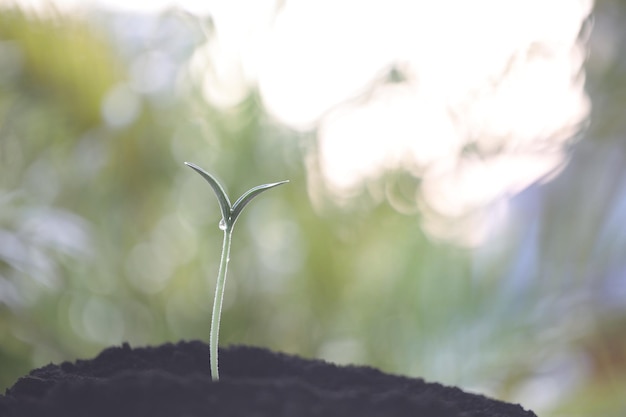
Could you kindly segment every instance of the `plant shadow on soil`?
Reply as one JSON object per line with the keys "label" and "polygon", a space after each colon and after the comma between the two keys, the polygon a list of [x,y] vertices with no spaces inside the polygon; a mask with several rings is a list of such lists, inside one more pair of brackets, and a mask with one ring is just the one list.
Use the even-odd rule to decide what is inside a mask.
{"label": "plant shadow on soil", "polygon": [[426,382],[421,379],[385,374],[373,368],[360,366],[338,366],[318,360],[305,359],[256,347],[234,346],[220,349],[220,382],[212,382],[209,369],[209,346],[199,341],[183,341],[176,344],[169,343],[154,347],[132,348],[127,344],[106,349],[93,359],[45,366],[34,370],[20,379],[0,397],[0,416],[14,417],[99,416],[204,417],[297,417],[401,417],[537,417],[534,413],[519,406],[464,392],[457,388]]}

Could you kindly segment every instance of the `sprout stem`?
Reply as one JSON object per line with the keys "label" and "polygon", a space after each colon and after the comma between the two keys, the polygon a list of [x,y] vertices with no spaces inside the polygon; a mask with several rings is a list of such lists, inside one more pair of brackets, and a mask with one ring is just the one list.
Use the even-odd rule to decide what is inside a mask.
{"label": "sprout stem", "polygon": [[246,192],[232,205],[225,191],[216,178],[198,166],[192,163],[185,162],[186,165],[193,169],[203,177],[210,185],[217,196],[222,214],[222,219],[219,224],[219,228],[224,231],[224,238],[215,294],[211,323],[210,338],[210,361],[211,373],[213,381],[219,381],[218,362],[218,344],[220,321],[226,276],[233,230],[236,220],[243,210],[251,200],[263,192],[269,189],[288,182],[288,180],[254,187]]}
{"label": "sprout stem", "polygon": [[221,257],[215,293],[212,316],[210,335],[210,363],[212,380],[215,381],[219,380],[218,361],[218,345],[220,322],[224,291],[228,265],[229,261],[229,256],[232,237],[232,229],[227,227],[224,231],[224,237]]}

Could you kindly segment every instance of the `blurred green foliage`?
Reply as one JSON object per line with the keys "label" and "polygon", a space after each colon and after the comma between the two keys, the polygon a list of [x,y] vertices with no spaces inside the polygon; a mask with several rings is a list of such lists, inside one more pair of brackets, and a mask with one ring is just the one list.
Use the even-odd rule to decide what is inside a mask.
{"label": "blurred green foliage", "polygon": [[[205,103],[185,64],[203,39],[194,25],[174,14],[165,14],[150,26],[138,17],[107,16],[106,21],[129,31],[118,40],[102,25],[60,14],[42,17],[11,8],[0,11],[0,390],[35,366],[96,355],[103,347],[128,341],[135,346],[182,339],[208,339],[212,297],[221,244],[220,211],[209,188],[181,163],[190,160],[217,174],[233,196],[257,184],[290,178],[292,184],[255,202],[240,221],[233,246],[221,330],[221,344],[243,343],[343,362],[366,363],[390,371],[478,389],[504,399],[522,401],[543,388],[559,391],[560,406],[549,415],[623,415],[626,378],[625,305],[607,301],[624,287],[626,264],[620,250],[626,242],[625,211],[624,128],[602,131],[602,114],[595,114],[591,136],[573,149],[571,165],[551,184],[534,186],[513,199],[513,225],[479,249],[469,250],[429,239],[421,230],[419,215],[402,215],[393,210],[383,196],[417,185],[419,181],[402,173],[391,173],[369,184],[358,204],[338,207],[318,186],[314,174],[315,132],[296,134],[275,123],[264,111],[255,89],[237,108],[222,111]],[[157,51],[176,68],[160,90],[143,91],[132,83],[132,60]],[[595,67],[592,54],[589,69],[591,92],[620,105],[613,87],[626,81],[621,60]],[[617,2],[603,2],[604,18],[624,12]],[[132,28],[146,28],[141,37],[132,36]]]}

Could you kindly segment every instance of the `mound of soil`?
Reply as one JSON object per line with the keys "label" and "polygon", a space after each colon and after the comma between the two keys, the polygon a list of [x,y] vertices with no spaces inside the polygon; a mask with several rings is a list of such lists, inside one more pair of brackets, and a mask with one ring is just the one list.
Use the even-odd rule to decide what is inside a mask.
{"label": "mound of soil", "polygon": [[133,349],[127,344],[106,349],[93,359],[46,366],[32,371],[20,379],[0,397],[0,416],[17,417],[61,416],[118,417],[212,417],[351,417],[537,417],[534,413],[519,406],[464,392],[459,389],[417,379],[386,374],[370,367],[352,366],[338,366],[318,360],[310,360],[254,347],[234,346],[220,350],[220,382],[213,382],[210,377],[208,345],[197,341]]}

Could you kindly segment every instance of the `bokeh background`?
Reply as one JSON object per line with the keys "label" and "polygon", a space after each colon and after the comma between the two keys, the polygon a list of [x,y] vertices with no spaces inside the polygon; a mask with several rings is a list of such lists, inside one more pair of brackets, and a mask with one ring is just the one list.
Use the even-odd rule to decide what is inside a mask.
{"label": "bokeh background", "polygon": [[233,200],[250,187],[287,178],[292,182],[260,196],[245,210],[235,229],[221,330],[221,344],[246,343],[341,363],[369,364],[390,372],[421,377],[522,404],[542,417],[583,416],[624,417],[626,410],[626,68],[626,3],[618,0],[578,1],[263,1],[148,2],[94,1],[0,1],[0,391],[31,369],[45,364],[94,356],[105,347],[128,341],[134,346],[207,338],[222,237],[219,208],[209,185],[182,163],[193,161],[221,178]]}

